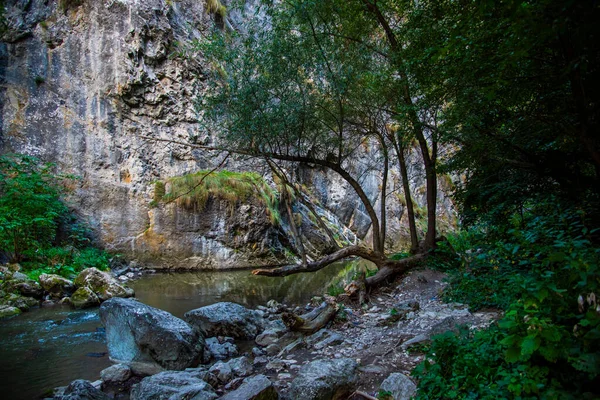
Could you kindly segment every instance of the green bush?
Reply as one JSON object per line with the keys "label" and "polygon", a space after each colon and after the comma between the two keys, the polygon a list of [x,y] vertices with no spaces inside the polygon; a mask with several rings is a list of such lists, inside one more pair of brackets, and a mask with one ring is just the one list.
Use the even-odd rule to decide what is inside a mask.
{"label": "green bush", "polygon": [[51,171],[53,166],[49,164],[41,164],[36,158],[22,155],[8,155],[0,157],[0,249],[7,253],[11,261],[18,262],[35,255],[38,250],[50,247],[56,236],[58,226],[61,218],[67,214],[67,209],[60,199],[60,188],[57,183],[64,177],[53,175]]}
{"label": "green bush", "polygon": [[458,270],[452,272],[451,288],[446,296],[450,299],[464,301],[476,307],[493,306],[507,310],[503,318],[489,329],[477,332],[463,331],[460,335],[448,334],[435,338],[426,359],[414,372],[419,381],[419,399],[480,399],[515,398],[523,399],[544,398],[598,398],[600,388],[594,384],[600,375],[600,302],[596,297],[600,289],[600,251],[595,244],[597,231],[588,229],[587,216],[595,214],[581,210],[560,210],[557,204],[549,201],[534,208],[526,218],[502,230],[480,236],[476,251],[469,257],[464,258]]}
{"label": "green bush", "polygon": [[109,257],[108,253],[90,246],[90,235],[87,227],[72,216],[60,198],[64,191],[63,181],[74,177],[52,174],[53,164],[44,164],[34,157],[22,155],[5,155],[0,158],[0,250],[9,256],[10,261],[21,263],[26,274],[32,279],[36,279],[43,273],[52,273],[71,278],[85,268],[94,267],[105,271],[109,266]]}

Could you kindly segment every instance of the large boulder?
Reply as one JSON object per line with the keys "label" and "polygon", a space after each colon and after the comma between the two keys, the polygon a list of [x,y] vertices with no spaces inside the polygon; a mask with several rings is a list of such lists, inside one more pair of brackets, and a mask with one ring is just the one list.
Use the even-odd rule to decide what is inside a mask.
{"label": "large boulder", "polygon": [[114,297],[131,297],[135,294],[132,289],[122,286],[111,274],[99,270],[95,268],[87,268],[80,273],[76,278],[74,282],[78,287],[87,287],[93,291],[98,297],[100,301],[104,301]]}
{"label": "large boulder", "polygon": [[58,395],[53,398],[55,400],[108,400],[112,399],[109,396],[93,386],[89,381],[83,380],[75,380],[67,387],[63,394]]}
{"label": "large boulder", "polygon": [[164,311],[148,306],[133,299],[113,298],[104,302],[100,308],[100,315],[102,322],[106,328],[106,336],[110,358],[117,362],[129,364],[136,373],[154,373],[163,369],[174,370],[181,370],[196,365],[203,355],[204,339],[198,331],[180,319]]}
{"label": "large boulder", "polygon": [[96,306],[100,304],[99,298],[97,296],[90,288],[86,287],[79,287],[73,294],[70,299],[71,303],[75,308],[80,309],[92,307]]}
{"label": "large boulder", "polygon": [[340,399],[347,395],[353,390],[358,378],[357,373],[358,365],[353,359],[346,358],[331,360],[315,360],[303,366],[300,370],[296,378],[292,381],[289,393],[290,399],[315,400],[323,400]]}
{"label": "large boulder", "polygon": [[43,274],[39,276],[39,280],[40,284],[44,290],[48,292],[53,298],[60,299],[64,297],[69,296],[76,290],[76,288],[73,282],[69,280],[58,275],[52,274]]}
{"label": "large boulder", "polygon": [[392,373],[383,381],[380,387],[381,391],[389,393],[393,400],[408,400],[412,398],[416,391],[416,385],[406,375],[399,373]]}
{"label": "large boulder", "polygon": [[237,389],[223,396],[220,400],[277,400],[279,397],[276,390],[269,379],[263,375],[258,375],[246,379],[242,385]]}
{"label": "large boulder", "polygon": [[214,392],[212,387],[207,383],[196,376],[192,373],[185,371],[166,371],[144,378],[139,384],[133,385],[130,396],[130,400],[182,400],[186,399],[203,400],[212,400],[218,397]]}
{"label": "large boulder", "polygon": [[228,302],[221,302],[211,305],[192,310],[184,314],[184,319],[192,325],[197,327],[203,332],[205,336],[228,336],[240,339],[253,339],[263,330],[263,317],[256,311],[247,309],[239,304]]}

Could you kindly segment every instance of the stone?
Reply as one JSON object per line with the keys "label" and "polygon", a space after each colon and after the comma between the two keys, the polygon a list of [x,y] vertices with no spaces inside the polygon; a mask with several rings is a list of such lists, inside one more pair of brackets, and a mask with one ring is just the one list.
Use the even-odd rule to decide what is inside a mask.
{"label": "stone", "polygon": [[274,359],[267,363],[265,368],[272,371],[279,372],[287,368],[287,364],[282,360],[278,359]]}
{"label": "stone", "polygon": [[69,384],[63,393],[55,396],[53,400],[110,400],[111,398],[106,394],[97,388],[93,386],[91,382],[86,380],[75,380]]}
{"label": "stone", "polygon": [[252,350],[252,355],[256,357],[261,356],[265,354],[264,350],[258,347],[253,347]]}
{"label": "stone", "polygon": [[275,343],[270,345],[265,348],[265,351],[267,355],[272,356],[277,354],[281,351],[281,347],[277,344]]}
{"label": "stone", "polygon": [[266,330],[257,336],[255,340],[256,344],[262,347],[266,347],[277,342],[279,335],[275,330],[270,329]]}
{"label": "stone", "polygon": [[186,371],[165,371],[155,375],[144,378],[141,382],[132,386],[130,397],[131,400],[182,400],[186,399],[203,400],[212,400],[218,397],[214,392],[212,387],[204,381],[198,378],[191,373]]}
{"label": "stone", "polygon": [[279,397],[275,388],[269,379],[264,375],[258,375],[245,379],[241,386],[233,392],[228,393],[221,397],[221,400],[277,400]]}
{"label": "stone", "polygon": [[182,370],[188,367],[195,366],[202,357],[204,348],[204,339],[198,331],[183,321],[164,311],[151,307],[132,299],[112,298],[101,304],[100,315],[102,322],[106,328],[106,337],[110,357],[113,361],[130,365],[134,371],[150,373],[159,371],[163,369],[176,370]]}
{"label": "stone", "polygon": [[325,338],[322,340],[316,343],[313,347],[318,350],[329,346],[333,346],[338,345],[344,342],[344,340],[343,336],[338,333],[333,332],[329,331]]}
{"label": "stone", "polygon": [[79,287],[73,294],[70,298],[71,303],[75,308],[80,309],[92,307],[99,305],[100,301],[96,294],[88,287]]}
{"label": "stone", "polygon": [[253,372],[253,365],[250,361],[248,357],[243,356],[238,358],[233,359],[228,362],[229,365],[234,374],[239,377],[245,377],[251,375]]}
{"label": "stone", "polygon": [[239,304],[228,302],[222,302],[192,310],[184,314],[184,318],[187,322],[201,330],[205,336],[229,336],[240,339],[247,339],[252,340],[260,333],[263,328],[262,318],[255,311],[247,309]]}
{"label": "stone", "polygon": [[358,378],[357,372],[358,364],[353,360],[349,358],[342,358],[334,360],[315,360],[303,366],[300,370],[296,378],[292,381],[289,393],[289,397],[293,399],[312,400],[326,400],[342,398],[347,395],[353,390]]}
{"label": "stone", "polygon": [[41,299],[43,296],[43,290],[39,283],[32,280],[23,281],[17,282],[12,285],[13,290],[17,291],[22,295],[27,297],[31,297],[37,299]]}
{"label": "stone", "polygon": [[212,366],[208,371],[212,373],[217,377],[220,382],[224,384],[229,382],[233,377],[233,372],[231,367],[229,364],[222,361],[219,361]]}
{"label": "stone", "polygon": [[253,365],[257,367],[268,364],[268,360],[266,356],[258,356],[254,358]]}
{"label": "stone", "polygon": [[10,317],[11,316],[18,315],[22,312],[19,308],[11,306],[3,305],[5,306],[0,306],[0,318]]}
{"label": "stone", "polygon": [[223,387],[225,389],[223,390],[230,391],[235,390],[240,387],[243,382],[244,382],[244,378],[239,377],[233,379],[227,384]]}
{"label": "stone", "polygon": [[70,296],[76,289],[76,288],[73,282],[69,280],[58,275],[52,274],[42,274],[39,278],[40,286],[46,291],[55,299],[60,299],[66,296]]}
{"label": "stone", "polygon": [[8,305],[19,308],[22,311],[26,311],[35,306],[39,306],[39,300],[35,299],[31,297],[22,297],[18,295],[11,295],[8,301]]}
{"label": "stone", "polygon": [[411,399],[416,392],[416,385],[405,375],[401,373],[392,373],[383,381],[380,387],[381,391],[391,393],[393,400],[407,400]]}
{"label": "stone", "polygon": [[205,344],[207,349],[215,360],[225,360],[238,355],[238,349],[236,345],[227,341],[221,343],[217,338],[213,337],[205,339]]}
{"label": "stone", "polygon": [[76,278],[74,282],[78,287],[87,287],[93,291],[98,297],[100,301],[104,301],[114,297],[130,297],[134,296],[133,290],[125,287],[120,284],[118,280],[114,278],[111,274],[99,270],[95,268],[87,268],[80,273]]}
{"label": "stone", "polygon": [[109,383],[120,383],[124,382],[131,377],[132,373],[131,368],[124,364],[115,364],[101,371],[100,374],[102,381]]}

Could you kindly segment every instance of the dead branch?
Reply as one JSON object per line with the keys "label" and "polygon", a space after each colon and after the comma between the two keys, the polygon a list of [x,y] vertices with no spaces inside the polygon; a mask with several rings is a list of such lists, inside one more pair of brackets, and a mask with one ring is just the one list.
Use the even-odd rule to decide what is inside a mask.
{"label": "dead branch", "polygon": [[337,312],[336,304],[324,303],[321,306],[310,312],[301,316],[290,312],[284,312],[282,315],[282,319],[284,323],[290,330],[300,332],[306,334],[311,334],[322,328],[334,317]]}

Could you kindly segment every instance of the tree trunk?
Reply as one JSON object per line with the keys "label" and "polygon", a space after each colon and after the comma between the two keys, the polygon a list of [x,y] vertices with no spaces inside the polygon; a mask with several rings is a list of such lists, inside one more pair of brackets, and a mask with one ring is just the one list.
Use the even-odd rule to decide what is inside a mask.
{"label": "tree trunk", "polygon": [[380,238],[380,247],[382,251],[385,251],[385,245],[387,224],[386,209],[387,188],[387,184],[389,168],[389,163],[388,150],[385,141],[384,137],[380,137],[382,149],[384,156],[384,167],[382,181],[381,196],[380,225],[381,223],[380,231],[381,229]]}
{"label": "tree trunk", "polygon": [[299,332],[310,335],[324,327],[330,320],[334,318],[337,312],[335,304],[323,303],[321,306],[309,313],[299,316],[290,312],[284,312],[281,317],[284,323],[290,330]]}
{"label": "tree trunk", "polygon": [[399,167],[401,175],[407,211],[407,215],[411,242],[411,247],[410,251],[412,255],[418,252],[419,241],[416,226],[414,207],[409,182],[405,156],[404,152],[405,150],[400,137],[394,137],[393,134],[390,134],[396,152],[398,157]]}
{"label": "tree trunk", "polygon": [[416,266],[426,258],[426,253],[417,254],[411,257],[400,260],[392,260],[370,249],[360,246],[349,246],[338,251],[306,265],[291,265],[270,269],[256,269],[251,272],[256,275],[279,277],[305,272],[312,272],[317,271],[336,261],[351,257],[359,257],[372,262],[378,267],[379,271],[373,276],[366,279],[366,283],[367,287],[376,286],[387,280]]}
{"label": "tree trunk", "polygon": [[[407,108],[407,113],[412,125],[413,132],[419,143],[425,166],[427,187],[428,227],[425,242],[426,251],[435,248],[436,220],[437,181],[435,167],[435,158],[430,155],[422,124],[414,108],[414,104],[410,92],[410,87],[407,75],[402,63],[403,61],[400,53],[402,49],[393,30],[382,11],[379,7],[377,2],[368,0],[361,0],[368,12],[372,13],[375,18],[384,31],[392,52],[396,53],[395,62],[402,84],[402,90],[401,97],[404,104]],[[438,145],[434,142],[434,146]]]}

